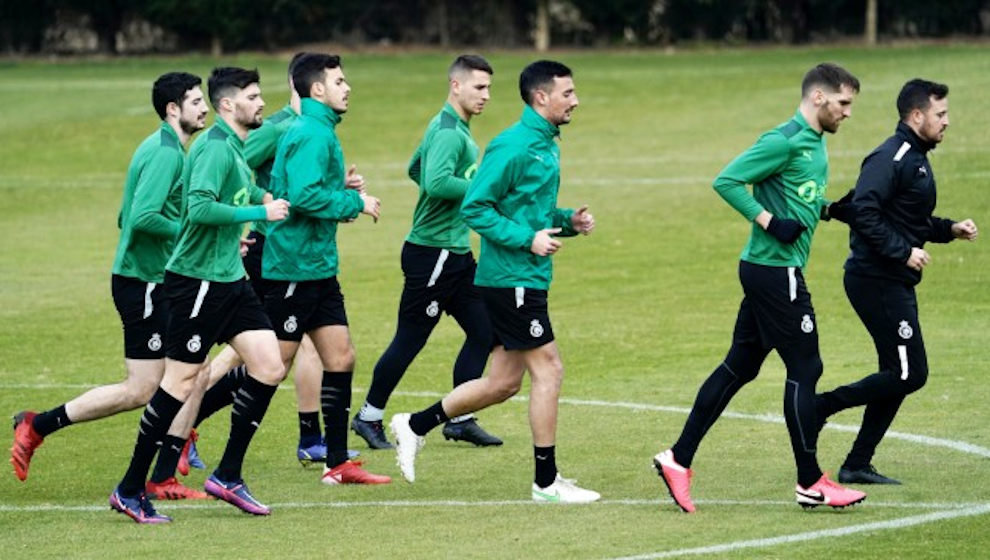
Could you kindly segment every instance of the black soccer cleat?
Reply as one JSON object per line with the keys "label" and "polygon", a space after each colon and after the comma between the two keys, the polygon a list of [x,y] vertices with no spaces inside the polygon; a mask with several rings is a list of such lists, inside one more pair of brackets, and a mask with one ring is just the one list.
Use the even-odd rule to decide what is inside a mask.
{"label": "black soccer cleat", "polygon": [[860,469],[851,469],[844,466],[839,469],[838,476],[839,482],[847,484],[873,484],[902,485],[900,481],[886,476],[878,472],[873,465],[869,465]]}
{"label": "black soccer cleat", "polygon": [[383,427],[383,423],[381,420],[373,421],[365,421],[360,419],[359,415],[355,415],[351,423],[351,430],[365,440],[371,449],[390,449],[394,448],[393,444],[387,440]]}
{"label": "black soccer cleat", "polygon": [[462,422],[447,422],[442,431],[445,440],[464,441],[481,447],[490,446],[501,446],[504,441],[488,433],[477,423],[476,419],[472,418]]}

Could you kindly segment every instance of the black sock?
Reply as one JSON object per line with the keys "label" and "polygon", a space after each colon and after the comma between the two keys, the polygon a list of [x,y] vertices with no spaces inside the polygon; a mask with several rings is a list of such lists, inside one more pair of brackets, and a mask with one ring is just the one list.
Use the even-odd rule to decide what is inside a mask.
{"label": "black sock", "polygon": [[555,481],[557,474],[557,469],[555,461],[555,446],[543,447],[534,446],[535,472],[535,476],[534,480],[537,486],[541,488],[545,488],[551,485]]}
{"label": "black sock", "polygon": [[201,422],[208,418],[218,411],[233,403],[235,393],[243,384],[247,376],[246,366],[242,364],[230,370],[221,377],[216,384],[209,388],[204,395],[194,426],[199,426]]}
{"label": "black sock", "polygon": [[185,444],[186,440],[176,436],[170,435],[166,435],[164,439],[158,455],[156,464],[152,472],[150,480],[157,483],[163,482],[169,478],[174,477],[182,450]]}
{"label": "black sock", "polygon": [[425,436],[429,431],[445,422],[449,419],[442,406],[442,401],[438,401],[425,410],[412,414],[410,420],[410,427],[414,433],[420,436]]}
{"label": "black sock", "polygon": [[35,417],[32,423],[33,428],[40,436],[44,437],[56,431],[72,424],[72,422],[67,416],[65,404],[58,407],[39,414]]}
{"label": "black sock", "polygon": [[232,407],[230,435],[222,458],[214,474],[223,482],[235,482],[241,480],[241,470],[247,449],[266,412],[277,386],[265,384],[248,374],[242,385],[236,392]]}
{"label": "black sock", "polygon": [[300,445],[307,446],[313,445],[320,442],[321,434],[319,416],[319,411],[311,412],[298,412],[299,419]]}
{"label": "black sock", "polygon": [[323,371],[321,394],[321,406],[323,414],[327,450],[326,467],[333,468],[347,461],[347,434],[349,414],[352,394],[352,384],[353,372],[337,372]]}
{"label": "black sock", "polygon": [[145,408],[139,424],[139,432],[132,457],[128,468],[118,487],[119,492],[124,496],[133,497],[143,492],[149,468],[157,450],[183,403],[159,387]]}

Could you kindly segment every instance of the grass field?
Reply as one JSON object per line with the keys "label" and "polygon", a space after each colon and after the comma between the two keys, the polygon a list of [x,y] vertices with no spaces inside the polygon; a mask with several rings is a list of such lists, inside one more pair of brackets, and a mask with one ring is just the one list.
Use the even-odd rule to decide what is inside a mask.
{"label": "grass field", "polygon": [[[908,399],[874,462],[906,485],[871,489],[866,504],[845,511],[803,511],[793,503],[794,466],[780,413],[784,372],[777,358],[734,400],[695,458],[694,494],[700,512],[687,517],[673,506],[650,466],[650,457],[677,437],[700,382],[724,356],[740,296],[735,264],[749,228],[709,187],[719,169],[760,134],[793,114],[803,71],[821,60],[837,60],[860,77],[863,87],[850,119],[830,141],[832,195],[851,187],[863,156],[890,134],[895,124],[894,98],[903,82],[917,75],[950,83],[952,127],[931,160],[941,188],[937,214],[990,226],[986,92],[990,87],[990,57],[985,46],[950,45],[876,49],[737,50],[673,54],[575,52],[556,55],[574,68],[581,106],[563,132],[561,207],[589,203],[599,225],[594,236],[567,240],[556,261],[550,311],[567,370],[558,441],[561,472],[602,493],[601,504],[544,508],[528,502],[532,463],[525,400],[515,400],[481,413],[484,425],[507,441],[501,449],[476,449],[446,442],[435,432],[419,457],[417,482],[366,488],[330,488],[318,484],[318,469],[303,470],[294,458],[297,429],[291,381],[279,392],[246,460],[245,475],[257,496],[275,509],[269,518],[251,518],[222,503],[161,504],[177,520],[168,527],[140,527],[107,510],[106,497],[123,472],[134,442],[137,411],[53,434],[35,456],[29,481],[21,483],[9,472],[0,477],[0,557],[120,558],[148,554],[159,557],[548,558],[670,557],[700,553],[713,558],[974,558],[986,555],[990,506],[990,436],[985,351],[990,330],[990,256],[985,241],[929,247],[934,259],[918,291],[931,371],[928,386]],[[51,408],[94,385],[117,381],[123,374],[120,328],[109,294],[109,271],[116,242],[116,219],[125,169],[135,146],[158,124],[149,102],[150,83],[162,72],[181,69],[205,75],[218,62],[260,67],[269,114],[286,101],[285,57],[243,55],[218,61],[203,58],[0,64],[0,413]],[[374,362],[391,338],[401,283],[399,252],[417,193],[405,177],[405,165],[426,123],[444,101],[447,54],[384,55],[350,54],[343,61],[353,88],[351,110],[338,130],[349,162],[357,165],[384,206],[378,225],[365,219],[341,229],[342,281],[358,354],[354,407],[362,402]],[[842,294],[841,266],[848,250],[844,225],[821,226],[806,274],[817,310],[825,372],[819,388],[856,380],[876,367],[871,341]],[[450,369],[461,339],[455,324],[446,320],[414,364],[389,406],[389,413],[422,408],[450,388]],[[472,127],[481,146],[521,112],[515,80],[530,54],[495,54],[494,100]],[[835,472],[850,444],[861,413],[853,410],[834,417],[818,443],[823,468]],[[230,421],[221,413],[204,425],[200,448],[211,466],[218,462]],[[371,470],[400,477],[391,452],[370,452],[351,437]],[[199,485],[206,476],[198,470],[186,482]]]}

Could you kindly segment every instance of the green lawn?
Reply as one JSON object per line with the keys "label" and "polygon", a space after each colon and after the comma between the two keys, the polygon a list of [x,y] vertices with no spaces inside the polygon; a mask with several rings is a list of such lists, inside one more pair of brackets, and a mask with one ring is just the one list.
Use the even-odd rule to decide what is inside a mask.
{"label": "green lawn", "polygon": [[[525,401],[513,401],[481,413],[484,425],[507,442],[501,449],[478,449],[452,444],[433,433],[417,464],[417,483],[361,488],[322,487],[317,469],[302,469],[294,458],[297,429],[291,381],[279,392],[247,458],[245,475],[259,499],[273,506],[273,516],[253,519],[222,503],[160,506],[177,520],[168,527],[140,527],[107,510],[106,497],[125,470],[136,432],[137,411],[53,434],[35,456],[29,481],[21,483],[9,472],[0,478],[0,557],[118,558],[152,553],[164,557],[596,558],[702,552],[713,558],[972,558],[985,555],[990,504],[990,435],[984,351],[990,329],[990,258],[985,241],[929,247],[934,260],[918,290],[931,371],[929,385],[906,401],[875,463],[905,486],[870,489],[866,504],[845,511],[803,511],[793,503],[794,466],[780,414],[784,369],[773,357],[714,427],[695,458],[694,494],[700,512],[686,517],[672,504],[650,466],[650,456],[676,439],[699,384],[725,354],[739,301],[736,262],[749,228],[709,187],[725,162],[796,110],[802,73],[821,60],[839,61],[857,75],[863,86],[851,118],[830,141],[832,196],[853,185],[862,157],[889,135],[895,124],[894,100],[903,81],[918,76],[949,83],[952,127],[931,160],[940,185],[938,214],[990,226],[985,105],[990,69],[986,46],[948,45],[871,50],[817,48],[696,52],[562,53],[556,56],[573,67],[581,105],[563,132],[561,207],[589,203],[599,225],[592,237],[567,240],[556,261],[551,314],[567,370],[557,455],[563,474],[603,493],[601,504],[551,508],[530,504],[531,448]],[[150,83],[162,72],[181,69],[205,75],[216,62],[260,67],[268,113],[281,108],[287,97],[284,57],[243,55],[221,61],[204,58],[0,63],[0,413],[51,408],[93,385],[116,381],[123,375],[121,330],[109,293],[109,271],[116,242],[116,219],[124,173],[134,147],[159,124],[149,104]],[[401,280],[399,253],[416,197],[404,167],[426,124],[444,100],[450,54],[344,55],[345,70],[353,86],[350,112],[338,129],[349,164],[354,162],[384,206],[378,225],[365,219],[341,228],[342,282],[358,354],[354,406],[361,404],[375,362],[392,335]],[[848,234],[841,224],[821,226],[806,274],[817,309],[827,388],[856,379],[876,368],[872,343],[845,298],[840,281]],[[420,409],[449,389],[451,366],[461,339],[455,324],[447,319],[407,374],[388,412]],[[491,105],[472,125],[480,146],[517,118],[521,108],[515,78],[532,56],[515,53],[490,56],[496,70]],[[824,469],[837,470],[861,415],[853,410],[835,417],[822,434],[818,452]],[[200,448],[211,466],[218,462],[230,421],[221,413],[204,425]],[[370,469],[400,478],[391,452],[370,452],[352,438]],[[197,470],[187,482],[200,485],[206,475]]]}

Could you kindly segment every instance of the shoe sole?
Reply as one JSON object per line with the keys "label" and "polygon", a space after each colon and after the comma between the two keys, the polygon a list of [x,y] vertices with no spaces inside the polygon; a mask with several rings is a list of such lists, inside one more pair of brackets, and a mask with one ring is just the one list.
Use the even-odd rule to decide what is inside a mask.
{"label": "shoe sole", "polygon": [[205,486],[206,493],[220,500],[232,505],[245,513],[260,516],[270,515],[270,509],[261,509],[241,499],[221,485],[208,480]]}
{"label": "shoe sole", "polygon": [[837,510],[847,508],[863,502],[867,498],[864,495],[863,497],[849,503],[841,505],[837,505],[821,503],[813,503],[797,502],[803,509],[808,510],[814,509],[820,506],[827,506]]}
{"label": "shoe sole", "polygon": [[500,440],[496,442],[495,441],[489,442],[479,442],[479,441],[467,438],[463,438],[445,433],[443,433],[444,439],[448,441],[460,441],[472,444],[478,447],[493,447],[502,446],[504,442]]}
{"label": "shoe sole", "polygon": [[110,495],[109,504],[111,510],[125,515],[138,524],[162,524],[172,522],[171,518],[158,518],[154,519],[146,518],[142,518],[133,514],[130,510],[123,506],[123,505],[120,501],[116,499],[116,495]]}
{"label": "shoe sole", "polygon": [[663,466],[655,457],[653,460],[653,466],[661,480],[663,481],[668,491],[668,493],[676,505],[685,513],[694,513],[682,505],[675,496],[671,485],[663,473]]}

